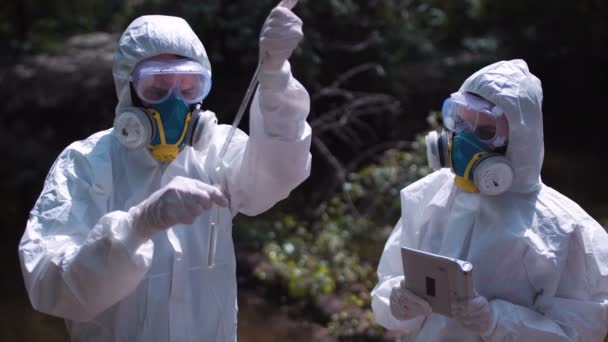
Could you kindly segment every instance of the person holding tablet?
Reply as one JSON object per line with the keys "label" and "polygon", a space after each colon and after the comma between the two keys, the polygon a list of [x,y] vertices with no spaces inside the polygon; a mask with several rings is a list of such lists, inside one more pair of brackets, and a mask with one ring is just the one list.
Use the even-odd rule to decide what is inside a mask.
{"label": "person holding tablet", "polygon": [[[429,133],[426,138],[428,163],[437,171],[403,189],[401,193],[401,218],[386,243],[378,268],[378,283],[372,291],[372,307],[377,322],[388,329],[406,331],[408,341],[601,341],[607,333],[608,323],[608,235],[601,226],[573,201],[543,183],[540,176],[544,155],[542,102],[543,94],[540,80],[532,74],[524,60],[510,60],[488,65],[467,78],[460,89],[446,99],[441,112],[446,131]],[[473,265],[474,297],[453,304],[451,316],[433,313],[430,304],[406,288],[401,256],[401,246],[468,261]]]}

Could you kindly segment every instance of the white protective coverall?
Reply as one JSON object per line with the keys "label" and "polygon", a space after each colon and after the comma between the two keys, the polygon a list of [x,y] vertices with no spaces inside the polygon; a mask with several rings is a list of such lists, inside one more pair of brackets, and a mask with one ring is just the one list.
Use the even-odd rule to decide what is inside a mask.
{"label": "white protective coverall", "polygon": [[[372,292],[372,306],[377,322],[388,329],[408,332],[406,341],[601,341],[607,332],[608,266],[608,236],[602,227],[575,203],[541,182],[540,173],[544,154],[542,120],[542,91],[540,81],[531,73],[523,59],[495,63],[476,72],[465,81],[459,92],[473,92],[493,102],[505,111],[509,123],[510,137],[506,156],[513,164],[515,175],[513,187],[505,194],[493,197],[466,193],[454,186],[454,174],[448,169],[441,169],[401,190],[401,218],[386,243],[378,268],[378,283]],[[487,298],[494,314],[491,329],[480,336],[473,334],[456,320],[437,314],[401,321],[392,316],[389,304],[391,288],[404,279],[400,250],[400,245],[471,261],[474,266],[473,273],[474,286],[478,293]]]}
{"label": "white protective coverall", "polygon": [[[185,147],[172,163],[164,164],[154,160],[146,146],[132,151],[119,143],[111,129],[97,133],[84,140],[73,143],[62,152],[52,167],[45,181],[44,188],[32,211],[19,247],[21,265],[31,303],[38,311],[65,318],[72,341],[236,341],[237,305],[235,258],[232,237],[232,218],[239,212],[249,215],[259,214],[283,199],[309,175],[311,130],[305,120],[309,110],[309,95],[301,84],[292,77],[289,65],[286,61],[281,71],[273,74],[261,74],[260,87],[252,105],[250,116],[250,137],[238,129],[226,154],[222,173],[217,175],[218,155],[231,126],[214,126],[210,146]],[[163,53],[185,56],[210,67],[204,46],[182,18],[159,16],[144,16],[135,20],[122,35],[116,52],[113,73],[119,101],[116,112],[131,104],[130,75],[138,61]],[[224,176],[231,207],[212,207],[189,225],[177,225],[156,234],[150,239],[143,239],[134,232],[127,219],[127,211],[177,176],[190,177],[209,184],[222,184],[219,178]],[[219,233],[215,268],[207,268],[209,222],[219,209]]]}

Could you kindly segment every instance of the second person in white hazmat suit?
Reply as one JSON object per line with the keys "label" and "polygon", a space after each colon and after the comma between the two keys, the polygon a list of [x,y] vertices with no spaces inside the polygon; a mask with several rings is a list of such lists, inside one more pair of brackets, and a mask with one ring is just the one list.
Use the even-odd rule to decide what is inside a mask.
{"label": "second person in white hazmat suit", "polygon": [[[266,61],[260,73],[260,85],[251,107],[249,136],[238,129],[221,162],[218,157],[231,126],[217,125],[213,112],[195,110],[209,90],[211,73],[210,63],[201,42],[184,19],[167,16],[142,16],[133,21],[121,36],[114,60],[113,72],[118,98],[115,127],[71,144],[61,153],[48,174],[41,194],[32,211],[19,246],[20,260],[28,294],[35,309],[65,319],[73,341],[236,341],[237,299],[234,249],[232,239],[232,218],[238,213],[257,215],[284,198],[309,175],[311,130],[305,120],[309,111],[309,94],[291,74],[288,58],[302,38],[302,21],[288,9],[276,7],[265,23],[260,38],[260,50]],[[210,227],[217,226],[218,237],[214,267],[208,267]],[[148,140],[146,134],[153,134],[155,141]]]}
{"label": "second person in white hazmat suit", "polygon": [[[599,341],[606,335],[608,320],[608,236],[602,227],[575,203],[541,181],[540,175],[544,154],[541,82],[530,72],[524,60],[501,61],[483,68],[468,78],[443,109],[449,111],[452,104],[471,96],[491,105],[482,110],[489,117],[507,117],[509,135],[500,136],[498,128],[487,136],[493,144],[507,146],[499,153],[504,160],[494,169],[486,169],[486,175],[494,173],[496,183],[466,182],[457,169],[442,168],[401,190],[401,217],[385,246],[378,268],[378,283],[372,292],[372,306],[377,322],[388,329],[406,332],[408,341]],[[476,296],[455,306],[452,313],[453,318],[433,313],[428,303],[405,288],[400,248],[404,246],[464,260],[473,263],[473,282]],[[454,128],[471,113],[463,106],[458,118],[443,113],[445,126]],[[457,158],[459,139],[451,140],[451,158]],[[430,163],[440,164],[430,153]],[[483,129],[473,133],[483,137]]]}

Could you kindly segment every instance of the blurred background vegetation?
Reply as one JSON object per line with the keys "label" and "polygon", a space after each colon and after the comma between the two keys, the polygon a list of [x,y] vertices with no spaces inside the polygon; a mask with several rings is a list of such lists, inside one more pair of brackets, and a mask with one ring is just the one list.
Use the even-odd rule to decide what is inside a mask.
{"label": "blurred background vegetation", "polygon": [[[369,292],[375,283],[375,269],[385,240],[399,216],[398,190],[428,173],[421,136],[437,126],[437,112],[442,102],[469,75],[484,65],[503,59],[524,58],[544,85],[545,158],[543,181],[576,201],[605,227],[608,223],[605,135],[600,123],[608,73],[606,62],[608,43],[608,4],[600,0],[557,1],[497,0],[301,0],[295,11],[304,21],[305,39],[292,58],[293,73],[309,90],[313,103],[309,121],[314,130],[312,176],[289,198],[258,218],[237,218],[235,231],[239,278],[239,337],[241,341],[323,341],[346,340],[383,341],[395,338],[372,323]],[[0,341],[66,341],[62,320],[33,312],[24,291],[16,251],[29,212],[40,191],[46,173],[59,152],[71,142],[112,126],[116,101],[111,73],[112,53],[119,36],[131,20],[142,14],[166,14],[184,17],[203,41],[212,62],[214,86],[204,105],[217,113],[222,123],[231,122],[257,62],[257,37],[264,18],[278,0],[236,1],[152,0],[11,0],[0,2],[0,91],[1,107],[0,142],[4,157],[0,175],[0,225],[5,233],[0,254],[4,271],[0,274]]]}

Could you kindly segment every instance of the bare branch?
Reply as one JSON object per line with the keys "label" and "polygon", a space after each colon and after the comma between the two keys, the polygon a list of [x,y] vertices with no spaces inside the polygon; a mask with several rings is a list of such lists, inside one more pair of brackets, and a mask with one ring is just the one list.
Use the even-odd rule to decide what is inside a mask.
{"label": "bare branch", "polygon": [[382,42],[382,38],[378,31],[373,31],[365,40],[357,43],[352,44],[344,43],[335,43],[334,45],[336,49],[344,50],[345,51],[351,53],[359,52],[364,50],[374,45],[376,45]]}
{"label": "bare branch", "polygon": [[333,109],[325,114],[319,116],[310,123],[312,128],[318,133],[331,129],[340,127],[347,123],[350,116],[361,116],[375,114],[382,114],[386,113],[393,114],[397,112],[399,108],[399,102],[394,98],[388,95],[380,94],[374,94],[358,98],[338,108]]}
{"label": "bare branch", "polygon": [[370,70],[374,70],[379,75],[384,75],[385,73],[383,68],[380,64],[374,63],[365,63],[367,64],[362,64],[353,68],[338,76],[336,80],[328,88],[339,88],[342,84],[359,74]]}
{"label": "bare branch", "polygon": [[338,181],[343,182],[346,177],[346,172],[340,162],[323,142],[320,138],[314,138],[313,141],[313,145],[317,148],[318,152],[322,154],[324,157],[335,170],[337,174],[336,178]]}
{"label": "bare branch", "polygon": [[[347,174],[362,162],[377,153],[377,148],[368,153],[368,146],[379,139],[377,129],[372,124],[378,120],[369,120],[368,117],[373,116],[399,113],[400,103],[396,98],[387,94],[355,91],[344,88],[344,84],[359,74],[372,70],[379,74],[383,74],[382,67],[375,63],[366,63],[353,68],[340,75],[329,86],[321,88],[312,97],[315,104],[321,101],[321,106],[312,106],[316,108],[329,104],[330,108],[326,111],[313,116],[310,122],[314,136],[313,143],[320,157],[326,161],[336,172],[328,176],[328,184],[324,195],[329,196],[346,180]],[[341,151],[340,157],[350,159],[355,158],[355,162],[350,162],[346,168],[343,163],[332,150],[338,150],[336,146],[329,147],[326,143],[330,137],[333,145],[338,145],[341,150],[351,151],[350,155]],[[356,210],[351,199],[346,199],[352,210]],[[324,135],[332,134],[328,137]]]}
{"label": "bare branch", "polygon": [[311,98],[313,102],[317,100],[321,97],[334,96],[340,96],[348,99],[352,98],[354,93],[350,91],[344,90],[341,87],[344,83],[351,79],[359,74],[366,72],[370,70],[374,70],[378,75],[384,75],[385,71],[381,65],[376,63],[366,63],[355,67],[348,70],[337,77],[335,81],[330,84],[329,86],[321,88],[318,92],[314,94]]}

